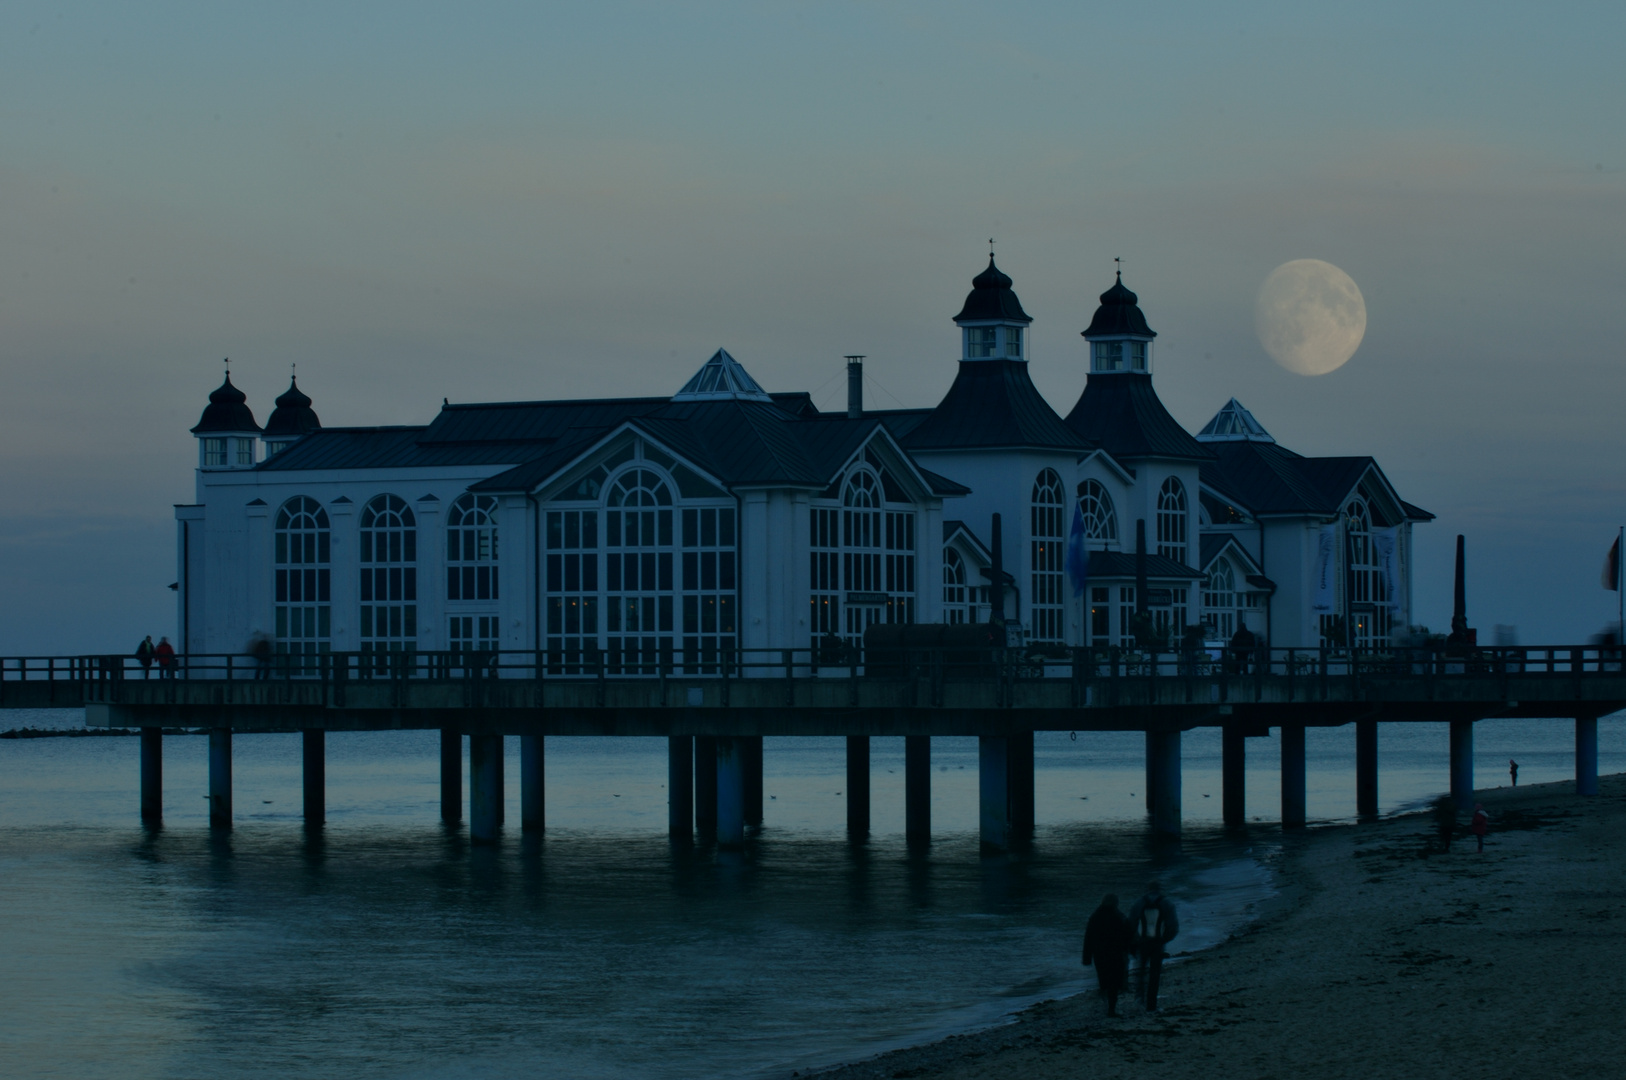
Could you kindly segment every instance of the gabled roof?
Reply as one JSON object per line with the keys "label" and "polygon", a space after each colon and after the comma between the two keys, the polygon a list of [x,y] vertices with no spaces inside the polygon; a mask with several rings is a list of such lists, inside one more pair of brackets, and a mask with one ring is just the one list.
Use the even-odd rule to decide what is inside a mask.
{"label": "gabled roof", "polygon": [[1059,449],[1082,453],[1092,448],[1062,421],[1033,385],[1026,362],[1002,359],[961,361],[956,378],[941,403],[902,437],[903,444],[911,450],[988,448]]}
{"label": "gabled roof", "polygon": [[[1089,550],[1087,557],[1088,578],[1134,578],[1136,574],[1136,555],[1131,552],[1103,550]],[[1148,579],[1198,579],[1205,577],[1202,573],[1166,556],[1146,553]]]}
{"label": "gabled roof", "polygon": [[965,522],[958,520],[944,520],[943,525],[943,542],[946,546],[958,536],[963,536],[982,562],[986,564],[991,563],[991,551]]}
{"label": "gabled roof", "polygon": [[1409,520],[1433,520],[1433,515],[1400,499],[1371,456],[1307,458],[1277,444],[1252,441],[1229,441],[1209,444],[1215,459],[1201,464],[1201,482],[1231,498],[1255,515],[1290,514],[1335,515],[1342,511],[1345,500],[1370,471],[1375,474]]}
{"label": "gabled roof", "polygon": [[1223,533],[1203,533],[1200,538],[1199,566],[1206,573],[1216,560],[1227,551],[1232,551],[1243,565],[1244,575],[1261,573],[1261,568],[1250,554],[1236,539],[1234,535]]}
{"label": "gabled roof", "polygon": [[1082,395],[1065,422],[1079,437],[1121,459],[1152,457],[1199,460],[1212,459],[1210,450],[1198,442],[1171,417],[1153,390],[1150,373],[1130,372],[1095,373],[1088,375]]}

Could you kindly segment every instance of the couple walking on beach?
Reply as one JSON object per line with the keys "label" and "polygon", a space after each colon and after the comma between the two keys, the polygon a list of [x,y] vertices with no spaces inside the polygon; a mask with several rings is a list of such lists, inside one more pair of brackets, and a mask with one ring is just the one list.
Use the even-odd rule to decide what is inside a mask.
{"label": "couple walking on beach", "polygon": [[1139,957],[1137,993],[1149,1011],[1156,1011],[1162,964],[1167,954],[1166,946],[1178,933],[1178,922],[1175,906],[1162,892],[1160,884],[1155,880],[1148,885],[1146,892],[1131,908],[1127,917],[1120,912],[1117,894],[1108,894],[1088,921],[1083,943],[1082,963],[1086,966],[1094,965],[1101,994],[1106,997],[1109,1017],[1118,1017],[1117,1002],[1128,981],[1128,961],[1132,952]]}

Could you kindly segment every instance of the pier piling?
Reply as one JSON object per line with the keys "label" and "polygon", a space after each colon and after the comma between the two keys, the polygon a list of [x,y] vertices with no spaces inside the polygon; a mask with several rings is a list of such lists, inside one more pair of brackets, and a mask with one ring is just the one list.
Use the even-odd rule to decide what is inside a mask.
{"label": "pier piling", "polygon": [[544,737],[539,735],[528,735],[520,737],[521,806],[521,817],[522,831],[541,832],[545,829]]}
{"label": "pier piling", "polygon": [[744,802],[744,756],[740,738],[734,737],[717,737],[716,742],[716,818],[717,842],[719,847],[739,848],[744,846],[745,807]]}
{"label": "pier piling", "polygon": [[306,825],[321,826],[325,820],[325,731],[321,729],[304,729],[302,733],[303,815]]}
{"label": "pier piling", "polygon": [[1012,838],[1029,838],[1034,830],[1035,820],[1034,735],[1031,730],[1013,734],[1007,738],[1007,765],[1009,772],[1009,822]]}
{"label": "pier piling", "polygon": [[671,837],[683,840],[692,839],[695,817],[694,776],[694,739],[690,736],[669,736],[668,741],[668,773],[669,833]]}
{"label": "pier piling", "polygon": [[1473,802],[1474,720],[1455,720],[1450,722],[1450,794],[1453,802],[1459,810],[1472,811]]}
{"label": "pier piling", "polygon": [[1592,796],[1598,794],[1597,718],[1588,716],[1575,718],[1575,749],[1576,791],[1578,795]]}
{"label": "pier piling", "polygon": [[456,728],[445,727],[440,730],[440,768],[441,814],[442,821],[447,824],[456,824],[462,820],[463,793],[462,788],[462,735]]}
{"label": "pier piling", "polygon": [[1377,720],[1356,720],[1355,730],[1356,748],[1356,792],[1358,816],[1369,818],[1376,817],[1378,813],[1378,740]]}
{"label": "pier piling", "polygon": [[210,827],[218,829],[230,829],[232,825],[232,729],[216,727],[209,730],[209,787]]}
{"label": "pier piling", "polygon": [[866,837],[870,828],[870,741],[868,736],[848,736],[846,742],[846,776],[847,826],[851,837]]}
{"label": "pier piling", "polygon": [[157,727],[143,727],[140,732],[140,812],[143,823],[151,825],[159,824],[162,819],[163,784],[162,779],[162,729]]}
{"label": "pier piling", "polygon": [[980,736],[979,741],[979,813],[980,839],[984,848],[1006,850],[1009,846],[1009,794],[1008,743],[1003,736]]}
{"label": "pier piling", "polygon": [[1246,736],[1243,728],[1236,724],[1225,724],[1222,730],[1222,787],[1223,819],[1225,826],[1233,828],[1244,826],[1246,819]]}
{"label": "pier piling", "polygon": [[697,834],[704,839],[715,839],[718,823],[717,758],[717,738],[709,736],[695,736],[694,742],[694,826]]}
{"label": "pier piling", "polygon": [[1174,730],[1153,732],[1152,774],[1154,781],[1155,799],[1152,810],[1152,826],[1157,834],[1167,837],[1178,837],[1181,832],[1182,773],[1181,768],[1181,731]]}
{"label": "pier piling", "polygon": [[931,741],[929,736],[905,736],[905,785],[906,843],[912,847],[930,844],[931,822]]}
{"label": "pier piling", "polygon": [[746,826],[759,827],[763,824],[763,736],[739,736],[742,755],[744,806],[744,822]]}
{"label": "pier piling", "polygon": [[1284,828],[1305,827],[1307,820],[1305,726],[1285,723],[1281,728],[1281,823]]}
{"label": "pier piling", "polygon": [[501,820],[500,811],[503,742],[501,735],[475,734],[469,738],[469,789],[470,837],[475,844],[494,844],[497,839]]}

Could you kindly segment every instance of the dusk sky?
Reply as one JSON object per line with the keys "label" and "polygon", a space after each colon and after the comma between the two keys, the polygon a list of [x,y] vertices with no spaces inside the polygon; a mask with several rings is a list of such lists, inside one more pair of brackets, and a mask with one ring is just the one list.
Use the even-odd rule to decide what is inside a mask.
{"label": "dusk sky", "polygon": [[[1209,5],[765,4],[420,5],[8,4],[0,9],[0,491],[0,652],[130,651],[145,633],[174,635],[175,504],[193,501],[196,421],[226,357],[262,423],[294,364],[325,425],[426,423],[441,402],[671,393],[720,345],[770,390],[810,390],[825,408],[843,404],[842,353],[867,353],[872,406],[932,406],[953,380],[960,340],[950,320],[986,259],[989,236],[1030,315],[1032,378],[1063,415],[1085,382],[1084,329],[1119,257],[1157,337],[1154,384],[1173,415],[1193,431],[1234,395],[1284,444],[1306,455],[1373,454],[1404,497],[1439,515],[1418,530],[1417,615],[1437,631],[1449,624],[1453,537],[1468,535],[1470,619],[1488,642],[1495,623],[1515,624],[1522,644],[1582,641],[1616,616],[1598,573],[1626,511],[1626,64],[1626,7],[1582,4],[1250,4],[1242,15]],[[1273,268],[1293,259],[1325,259],[1355,279],[1368,307],[1365,341],[1346,365],[1319,378],[1288,373],[1265,354],[1254,329],[1254,299]]]}

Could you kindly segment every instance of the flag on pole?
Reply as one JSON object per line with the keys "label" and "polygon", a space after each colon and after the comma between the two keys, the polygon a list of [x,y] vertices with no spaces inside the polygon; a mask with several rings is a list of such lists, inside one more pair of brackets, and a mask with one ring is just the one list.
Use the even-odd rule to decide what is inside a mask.
{"label": "flag on pole", "polygon": [[1616,540],[1609,550],[1601,577],[1603,587],[1612,591],[1619,591],[1622,585],[1621,576],[1621,541],[1618,535]]}
{"label": "flag on pole", "polygon": [[1075,502],[1075,511],[1070,531],[1065,561],[1065,566],[1075,597],[1083,594],[1088,578],[1088,554],[1085,545],[1085,528],[1080,504]]}

